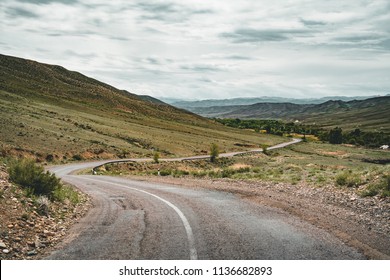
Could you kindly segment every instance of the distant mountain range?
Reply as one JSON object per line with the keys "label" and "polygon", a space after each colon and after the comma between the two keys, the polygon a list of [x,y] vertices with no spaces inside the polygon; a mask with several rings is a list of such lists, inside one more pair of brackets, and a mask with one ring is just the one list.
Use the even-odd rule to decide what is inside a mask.
{"label": "distant mountain range", "polygon": [[240,98],[222,99],[211,99],[190,101],[171,98],[162,98],[161,100],[176,107],[185,109],[206,107],[227,106],[250,105],[258,103],[283,103],[306,104],[320,104],[330,100],[350,101],[355,100],[362,100],[380,96],[354,96],[350,97],[346,96],[330,96],[318,98],[304,98],[300,99],[296,98],[274,97],[263,96],[263,97]]}
{"label": "distant mountain range", "polygon": [[[275,119],[287,121],[298,121],[304,123],[315,123],[324,127],[333,127],[337,125],[349,129],[360,127],[369,130],[378,130],[390,132],[390,95],[378,97],[337,97],[338,100],[331,100],[336,97],[326,97],[319,99],[291,99],[266,97],[262,98],[243,98],[220,100],[207,100],[190,102],[186,101],[172,103],[177,106],[179,105],[192,112],[210,118],[229,118],[252,119]],[[258,100],[268,100],[248,105],[242,105],[242,103],[254,102]],[[215,106],[212,104],[229,104],[222,106]],[[286,100],[292,100],[295,102],[283,102]]]}

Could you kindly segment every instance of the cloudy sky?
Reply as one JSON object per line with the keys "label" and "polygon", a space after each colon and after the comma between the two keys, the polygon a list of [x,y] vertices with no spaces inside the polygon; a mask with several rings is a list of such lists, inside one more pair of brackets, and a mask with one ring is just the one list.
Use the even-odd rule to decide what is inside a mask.
{"label": "cloudy sky", "polygon": [[0,0],[0,53],[60,65],[106,82],[118,88],[139,94],[146,94],[156,97],[172,97],[192,99],[266,96],[303,97],[377,95],[390,94],[390,0],[384,0],[317,0],[242,0],[238,1],[216,0],[173,0],[163,1],[131,0]]}

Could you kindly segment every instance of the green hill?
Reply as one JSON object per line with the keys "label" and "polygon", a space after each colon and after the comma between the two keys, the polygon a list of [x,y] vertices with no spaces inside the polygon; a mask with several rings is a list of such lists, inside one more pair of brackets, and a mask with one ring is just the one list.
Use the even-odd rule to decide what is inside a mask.
{"label": "green hill", "polygon": [[165,156],[177,156],[207,153],[211,142],[217,143],[224,150],[230,151],[240,149],[241,144],[249,145],[270,144],[283,141],[279,138],[260,135],[251,132],[231,129],[189,112],[171,106],[151,97],[136,95],[116,88],[59,66],[45,64],[0,54],[0,156],[15,155],[34,156],[41,159],[58,160],[76,158],[100,158],[141,156],[151,156],[156,150]]}
{"label": "green hill", "polygon": [[270,103],[257,103],[252,105],[230,106],[226,106],[203,108],[194,108],[193,112],[196,112],[202,115],[223,118],[258,119],[277,119],[287,121],[294,121],[298,120],[302,123],[311,124],[315,123],[325,128],[331,128],[337,126],[350,130],[358,127],[368,131],[379,130],[390,134],[390,124],[389,120],[390,104],[390,96],[383,96],[359,100],[346,101],[336,100],[332,100],[319,104]]}

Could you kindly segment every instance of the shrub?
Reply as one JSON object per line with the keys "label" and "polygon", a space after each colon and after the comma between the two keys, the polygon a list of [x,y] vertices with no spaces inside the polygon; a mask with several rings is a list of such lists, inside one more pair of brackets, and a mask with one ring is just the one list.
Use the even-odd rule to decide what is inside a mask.
{"label": "shrub", "polygon": [[241,167],[238,169],[234,171],[237,173],[246,173],[251,171],[250,167]]}
{"label": "shrub", "polygon": [[60,180],[55,175],[48,172],[45,173],[43,167],[36,165],[33,160],[23,159],[11,163],[9,169],[9,176],[10,180],[19,185],[29,190],[32,194],[37,195],[44,195],[52,198],[53,191],[58,187],[60,187]]}
{"label": "shrub", "polygon": [[165,169],[160,171],[160,176],[167,176],[171,175],[172,171],[171,169]]}
{"label": "shrub", "polygon": [[221,175],[222,178],[228,178],[232,176],[235,172],[234,170],[228,169],[223,169]]}
{"label": "shrub", "polygon": [[377,195],[379,192],[378,186],[375,184],[371,184],[369,185],[368,185],[366,189],[361,192],[360,194],[362,197],[373,196]]}
{"label": "shrub", "polygon": [[73,155],[72,159],[73,157],[73,160],[81,161],[83,159],[81,155],[77,154],[75,155]]}
{"label": "shrub", "polygon": [[48,154],[45,159],[46,159],[47,162],[52,162],[54,160],[54,156],[52,154]]}
{"label": "shrub", "polygon": [[49,213],[50,207],[50,203],[49,199],[45,196],[39,196],[36,201],[37,206],[38,206],[37,210],[40,215],[45,215],[46,217]]}
{"label": "shrub", "polygon": [[155,152],[153,156],[153,160],[155,163],[159,163],[159,160],[160,156],[159,152]]}
{"label": "shrub", "polygon": [[174,170],[172,173],[173,176],[176,177],[181,177],[189,175],[189,172],[185,170]]}
{"label": "shrub", "polygon": [[198,178],[202,178],[206,176],[207,175],[209,174],[205,171],[193,171],[192,173],[191,171],[191,175]]}
{"label": "shrub", "polygon": [[366,189],[359,194],[363,197],[370,196],[374,196],[380,194],[381,196],[386,197],[390,196],[390,174],[385,174],[387,175],[383,175],[383,176],[379,182],[369,184]]}
{"label": "shrub", "polygon": [[345,186],[347,181],[347,175],[348,177],[347,173],[343,172],[345,173],[338,174],[336,177],[336,184],[340,186]]}
{"label": "shrub", "polygon": [[261,147],[263,151],[263,152],[265,155],[269,155],[268,146],[269,145],[263,144],[262,143]]}
{"label": "shrub", "polygon": [[351,172],[345,172],[338,174],[336,177],[336,184],[340,186],[355,187],[357,187],[362,184],[362,180],[360,176]]}
{"label": "shrub", "polygon": [[80,197],[78,192],[74,190],[71,186],[62,186],[57,188],[56,188],[53,193],[53,196],[54,200],[62,202],[68,201],[72,203],[74,205],[79,203],[80,201]]}
{"label": "shrub", "polygon": [[217,159],[219,155],[219,150],[218,146],[214,143],[212,143],[210,147],[210,161],[214,163]]}

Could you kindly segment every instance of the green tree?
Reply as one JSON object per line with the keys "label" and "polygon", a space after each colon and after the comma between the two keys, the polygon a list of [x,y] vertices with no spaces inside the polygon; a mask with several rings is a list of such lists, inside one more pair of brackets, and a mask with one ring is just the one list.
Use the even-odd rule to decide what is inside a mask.
{"label": "green tree", "polygon": [[219,155],[219,150],[218,146],[214,143],[212,143],[210,147],[210,160],[211,162],[215,162],[217,159]]}
{"label": "green tree", "polygon": [[269,155],[268,146],[269,145],[263,144],[262,143],[261,147],[263,151],[263,152],[265,155]]}
{"label": "green tree", "polygon": [[153,160],[155,163],[159,163],[160,155],[160,153],[159,152],[155,152],[153,156]]}
{"label": "green tree", "polygon": [[335,128],[330,130],[329,135],[329,143],[334,144],[341,144],[343,142],[342,129],[338,127]]}

